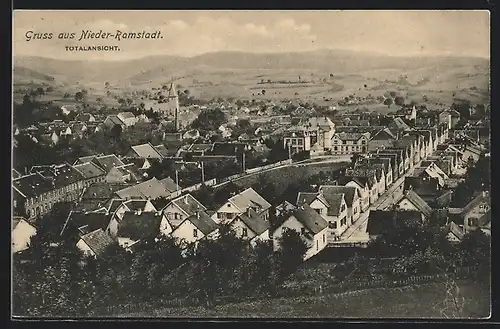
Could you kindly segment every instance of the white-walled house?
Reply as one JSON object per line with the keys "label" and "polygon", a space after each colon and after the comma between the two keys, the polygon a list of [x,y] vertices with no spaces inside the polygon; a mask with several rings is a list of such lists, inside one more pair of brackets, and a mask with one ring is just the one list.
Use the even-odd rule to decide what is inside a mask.
{"label": "white-walled house", "polygon": [[269,218],[269,211],[272,205],[268,202],[254,190],[252,188],[248,188],[240,193],[228,199],[228,201],[224,204],[212,215],[212,219],[217,223],[227,223],[233,220],[237,216],[245,213],[251,208],[261,217],[267,222]]}
{"label": "white-walled house", "polygon": [[432,213],[432,208],[417,194],[411,190],[407,190],[403,195],[397,202],[396,205],[399,210],[412,211],[419,211],[422,215],[422,220],[429,219]]}
{"label": "white-walled house", "polygon": [[35,227],[26,221],[23,217],[19,217],[15,216],[13,219],[11,235],[12,253],[15,253],[23,251],[29,248],[31,238],[36,235],[37,231]]}
{"label": "white-walled house", "polygon": [[187,218],[194,215],[199,211],[205,212],[208,209],[203,205],[190,194],[186,194],[175,199],[170,202],[162,209],[162,213],[166,216],[168,220],[175,229],[178,226]]}
{"label": "white-walled house", "polygon": [[116,243],[112,238],[101,229],[96,230],[88,233],[81,236],[76,245],[79,250],[86,256],[93,257],[99,257],[106,251],[108,247]]}
{"label": "white-walled house", "polygon": [[246,213],[238,215],[232,222],[230,222],[231,229],[235,232],[236,236],[249,241],[251,245],[255,245],[259,241],[269,241],[270,237],[269,232],[270,226],[269,222],[260,217],[256,212],[251,209],[249,209]]}
{"label": "white-walled house", "polygon": [[327,200],[329,194],[344,194],[345,201],[347,206],[347,226],[349,226],[357,220],[359,219],[361,213],[360,198],[356,187],[339,186],[327,185],[323,185],[319,187],[319,191],[322,192]]}
{"label": "white-walled house", "polygon": [[188,244],[194,243],[202,239],[207,238],[216,238],[218,232],[217,225],[210,217],[205,211],[197,211],[195,214],[188,217],[183,220],[172,232],[172,236],[183,243]]}
{"label": "white-walled house", "polygon": [[315,193],[306,193],[300,192],[297,201],[297,206],[302,206],[306,205],[324,218],[328,223],[330,235],[339,236],[347,229],[348,225],[347,221],[348,213],[347,204],[345,200],[344,193],[330,193],[326,195],[322,191]]}
{"label": "white-walled house", "polygon": [[355,187],[358,191],[360,207],[361,212],[365,212],[369,208],[370,204],[370,189],[368,183],[368,179],[365,177],[349,177],[345,176],[339,180],[339,184],[348,187]]}
{"label": "white-walled house", "polygon": [[327,246],[328,240],[328,222],[313,209],[306,205],[304,205],[293,211],[289,216],[273,233],[273,245],[275,250],[280,249],[280,241],[283,234],[288,230],[293,230],[300,234],[303,239],[307,244],[308,248],[304,256],[304,260],[307,260],[320,252]]}

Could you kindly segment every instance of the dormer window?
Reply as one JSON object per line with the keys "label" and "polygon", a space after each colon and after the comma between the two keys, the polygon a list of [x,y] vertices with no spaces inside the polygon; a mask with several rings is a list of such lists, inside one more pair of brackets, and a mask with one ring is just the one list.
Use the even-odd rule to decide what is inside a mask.
{"label": "dormer window", "polygon": [[196,237],[194,238],[198,237],[198,231],[195,227],[195,229],[193,229],[193,237]]}

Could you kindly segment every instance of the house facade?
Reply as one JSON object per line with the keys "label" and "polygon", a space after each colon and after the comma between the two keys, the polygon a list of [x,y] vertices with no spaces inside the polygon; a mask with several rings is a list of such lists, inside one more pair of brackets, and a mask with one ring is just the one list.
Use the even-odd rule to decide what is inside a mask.
{"label": "house facade", "polygon": [[328,223],[316,212],[312,209],[306,206],[302,206],[302,207],[293,211],[290,215],[273,233],[273,244],[275,250],[279,250],[281,237],[285,234],[287,230],[293,230],[300,234],[301,237],[307,245],[307,250],[304,256],[304,260],[307,260],[320,252],[328,245]]}
{"label": "house facade", "polygon": [[336,132],[332,138],[332,154],[337,155],[351,155],[357,153],[368,153],[368,142],[370,139],[370,133],[356,133]]}
{"label": "house facade", "polygon": [[269,211],[272,205],[268,202],[254,190],[249,188],[230,198],[212,215],[212,219],[217,223],[227,223],[233,220],[237,216],[243,214],[251,209],[257,213],[260,217],[266,221],[269,221]]}

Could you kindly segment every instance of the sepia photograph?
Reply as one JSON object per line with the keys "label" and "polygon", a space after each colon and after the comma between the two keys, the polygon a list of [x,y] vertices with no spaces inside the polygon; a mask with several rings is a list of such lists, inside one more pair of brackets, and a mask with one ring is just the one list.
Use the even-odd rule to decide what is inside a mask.
{"label": "sepia photograph", "polygon": [[40,319],[229,319],[487,319],[491,317],[490,18],[489,10],[188,10],[13,10],[12,27],[12,133],[11,320]]}

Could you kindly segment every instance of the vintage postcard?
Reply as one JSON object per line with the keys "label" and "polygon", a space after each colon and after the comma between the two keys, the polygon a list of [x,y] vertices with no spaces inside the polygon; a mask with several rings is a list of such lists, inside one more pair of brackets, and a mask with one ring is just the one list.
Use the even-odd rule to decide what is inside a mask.
{"label": "vintage postcard", "polygon": [[170,318],[487,319],[491,312],[490,83],[490,12],[484,11],[83,11],[13,11],[12,194],[12,318]]}

